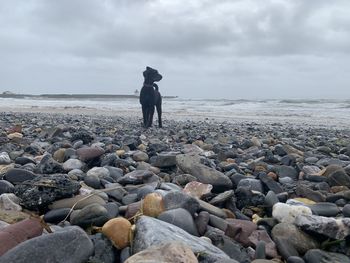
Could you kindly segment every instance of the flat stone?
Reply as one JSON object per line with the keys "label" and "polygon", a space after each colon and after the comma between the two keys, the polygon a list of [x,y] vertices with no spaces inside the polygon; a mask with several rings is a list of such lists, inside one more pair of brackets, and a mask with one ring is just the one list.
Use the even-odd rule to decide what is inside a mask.
{"label": "flat stone", "polygon": [[205,184],[195,181],[194,181],[187,184],[186,185],[183,190],[183,192],[193,197],[198,198],[200,199],[201,197],[210,193],[213,187],[213,186],[209,184]]}
{"label": "flat stone", "polygon": [[79,159],[84,162],[89,161],[96,158],[100,157],[105,152],[102,148],[98,147],[85,147],[77,149],[76,153]]}
{"label": "flat stone", "polygon": [[94,167],[88,171],[87,172],[87,176],[95,176],[101,179],[102,178],[108,177],[110,173],[108,169],[104,167]]}
{"label": "flat stone", "polygon": [[199,200],[192,197],[182,192],[176,191],[171,191],[164,196],[163,199],[164,209],[169,210],[179,208],[183,208],[190,212],[193,216],[200,208]]}
{"label": "flat stone", "polygon": [[226,218],[227,216],[225,212],[223,210],[204,201],[199,199],[197,199],[198,202],[200,206],[200,210],[207,211],[209,213],[222,218]]}
{"label": "flat stone", "polygon": [[87,206],[80,210],[78,210],[76,214],[72,214],[70,218],[70,223],[73,225],[77,225],[83,228],[85,228],[89,226],[101,226],[110,219],[106,208],[98,204],[92,204]]}
{"label": "flat stone", "polygon": [[93,255],[89,258],[88,262],[94,262],[99,263],[97,262],[106,263],[113,263],[117,262],[117,259],[114,247],[113,246],[111,241],[101,233],[98,233],[91,236],[91,239],[94,245],[94,251]]}
{"label": "flat stone", "polygon": [[160,153],[151,161],[152,165],[160,168],[164,168],[171,167],[176,165],[176,156],[180,153],[176,152],[163,152],[161,153]]}
{"label": "flat stone", "polygon": [[214,205],[222,204],[223,203],[230,199],[234,194],[234,192],[233,190],[229,190],[219,194],[209,201],[209,204]]}
{"label": "flat stone", "polygon": [[82,169],[82,168],[84,165],[84,163],[78,159],[69,159],[63,163],[63,169],[66,171],[70,171],[76,169]]}
{"label": "flat stone", "polygon": [[214,192],[221,192],[226,190],[230,190],[232,187],[232,183],[230,179],[222,173],[216,170],[198,162],[198,158],[191,155],[186,154],[182,155],[182,154],[176,156],[177,165],[183,172],[188,173],[196,177],[199,182],[206,184],[212,184]]}
{"label": "flat stone", "polygon": [[6,180],[0,180],[0,194],[7,193],[12,193],[14,190],[14,185]]}
{"label": "flat stone", "polygon": [[81,209],[91,204],[98,204],[103,205],[106,203],[104,199],[97,195],[94,195],[87,197],[88,196],[78,195],[71,198],[67,198],[58,200],[54,202],[50,205],[49,206],[50,209],[69,208],[73,207],[75,204],[74,209]]}
{"label": "flat stone", "polygon": [[195,219],[195,223],[199,234],[200,236],[204,235],[204,234],[207,230],[208,222],[209,224],[210,215],[209,213],[205,211],[201,211]]}
{"label": "flat stone", "polygon": [[284,239],[286,238],[291,245],[299,252],[297,253],[303,254],[307,252],[308,250],[318,248],[319,246],[318,242],[310,236],[302,231],[296,226],[292,224],[286,223],[278,223],[272,230],[271,234],[274,241],[279,238]]}
{"label": "flat stone", "polygon": [[237,219],[233,219],[229,218],[230,219],[226,219],[226,220],[228,224],[226,229],[225,234],[243,245],[247,247],[248,246],[252,245],[251,241],[249,240],[249,236],[257,229],[257,225],[254,223],[250,221]]}
{"label": "flat stone", "polygon": [[343,239],[350,234],[350,218],[340,218],[338,219],[325,217],[314,215],[300,215],[295,219],[295,224],[304,230],[317,233],[334,239]]}
{"label": "flat stone", "polygon": [[246,178],[241,180],[240,180],[237,186],[237,188],[242,187],[246,188],[253,191],[257,191],[261,193],[263,193],[263,186],[260,180],[252,178]]}
{"label": "flat stone", "polygon": [[10,157],[7,152],[1,152],[0,155],[0,165],[6,165],[11,163],[11,161]]}
{"label": "flat stone", "polygon": [[201,255],[201,259],[208,263],[215,262],[219,259],[227,259],[229,258],[226,254],[216,247],[201,239],[197,237],[193,236],[189,234],[185,231],[175,226],[157,219],[151,218],[152,217],[141,216],[136,223],[136,233],[134,239],[134,252],[139,252],[153,246],[161,245],[165,243],[176,241],[181,242],[190,247],[195,254],[199,253]]}
{"label": "flat stone", "polygon": [[288,177],[292,179],[293,180],[297,180],[298,178],[298,173],[294,167],[283,165],[276,167],[278,176],[281,178]]}
{"label": "flat stone", "polygon": [[312,215],[312,211],[309,207],[303,206],[298,206],[290,205],[282,203],[276,203],[273,207],[272,216],[280,222],[287,223],[294,223],[298,215]]}
{"label": "flat stone", "polygon": [[56,262],[79,263],[87,261],[94,251],[93,243],[82,229],[78,227],[71,227],[65,230],[46,235],[39,236],[26,241],[18,245],[3,255],[0,259],[0,263],[5,263],[14,262],[19,263],[34,262],[39,263]]}
{"label": "flat stone", "polygon": [[55,209],[51,210],[45,214],[43,218],[45,222],[49,223],[53,223],[56,224],[67,218],[68,221],[69,219],[68,213],[69,214],[71,210],[70,208],[58,208],[60,209]]}
{"label": "flat stone", "polygon": [[0,195],[0,209],[6,210],[21,211],[22,209],[23,208],[19,205],[20,201],[20,200],[17,196],[12,193],[5,193]]}
{"label": "flat stone", "polygon": [[133,160],[138,162],[142,161],[146,162],[150,159],[149,158],[148,154],[142,151],[136,151],[132,156]]}
{"label": "flat stone", "polygon": [[306,261],[306,263],[350,263],[350,261],[349,257],[343,254],[337,253],[328,252],[318,249],[312,249],[307,252],[304,257]]}
{"label": "flat stone", "polygon": [[341,212],[340,211],[340,210],[336,204],[327,202],[322,202],[324,203],[318,203],[311,205],[309,205],[309,207],[312,211],[313,214],[316,215],[330,217],[334,217]]}
{"label": "flat stone", "polygon": [[21,183],[25,181],[34,179],[37,175],[32,172],[22,169],[16,168],[14,168],[9,170],[5,173],[4,178],[5,180],[13,184],[16,184]]}
{"label": "flat stone", "polygon": [[326,199],[326,197],[318,191],[315,191],[306,186],[305,186],[301,183],[299,184],[298,184],[295,191],[298,196],[307,198],[316,202],[324,202]]}
{"label": "flat stone", "polygon": [[152,171],[146,170],[136,170],[126,174],[118,180],[118,184],[119,183],[123,185],[128,184],[140,184],[144,183],[153,176],[155,175]]}
{"label": "flat stone", "polygon": [[265,187],[266,187],[270,190],[277,194],[284,192],[284,191],[279,183],[274,180],[269,176],[265,173],[260,173],[259,176],[259,178]]}
{"label": "flat stone", "polygon": [[141,263],[145,262],[152,263],[167,263],[169,262],[180,263],[184,262],[189,263],[198,263],[197,258],[192,251],[191,248],[182,243],[178,242],[171,242],[146,249],[137,253],[126,260],[125,263]]}

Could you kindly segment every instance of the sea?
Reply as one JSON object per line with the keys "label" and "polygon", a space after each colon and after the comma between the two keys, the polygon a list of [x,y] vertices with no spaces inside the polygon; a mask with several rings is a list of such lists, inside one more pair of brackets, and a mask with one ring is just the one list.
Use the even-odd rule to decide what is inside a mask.
{"label": "sea", "polygon": [[[282,123],[286,123],[310,126],[316,126],[332,128],[350,129],[350,99],[342,100],[314,99],[277,99],[255,100],[202,99],[189,99],[175,97],[177,98],[163,98],[163,120],[172,119],[185,121],[188,120],[230,122]],[[24,98],[0,98],[0,112],[38,112],[90,114],[132,116],[136,117],[141,115],[141,109],[138,98],[80,98],[78,97],[72,98],[22,97]]]}

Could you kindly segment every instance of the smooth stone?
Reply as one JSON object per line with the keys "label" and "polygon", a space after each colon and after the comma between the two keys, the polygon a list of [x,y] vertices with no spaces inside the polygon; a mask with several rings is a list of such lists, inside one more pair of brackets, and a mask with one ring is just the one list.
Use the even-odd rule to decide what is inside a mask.
{"label": "smooth stone", "polygon": [[133,246],[135,254],[136,253],[153,246],[161,245],[165,243],[170,242],[176,241],[181,242],[190,247],[195,254],[198,253],[200,254],[200,258],[206,262],[213,263],[222,258],[227,259],[229,258],[223,251],[218,248],[199,238],[187,233],[187,232],[173,225],[154,218],[149,217],[145,216],[141,216],[136,223],[136,233],[134,239]]}
{"label": "smooth stone", "polygon": [[46,235],[42,235],[28,240],[18,245],[3,255],[0,259],[0,263],[5,263],[14,262],[19,263],[34,262],[39,263],[56,262],[77,263],[86,262],[93,253],[94,251],[94,247],[92,242],[85,232],[80,227],[70,227],[61,231]]}
{"label": "smooth stone", "polygon": [[192,197],[182,192],[176,191],[172,191],[168,193],[163,197],[163,202],[165,210],[169,210],[179,208],[183,208],[190,212],[193,216],[200,208],[199,200]]}
{"label": "smooth stone", "polygon": [[248,188],[248,189],[253,191],[257,191],[261,193],[263,193],[263,187],[261,181],[257,179],[251,178],[248,178],[240,180],[237,186],[237,188],[241,187]]}
{"label": "smooth stone", "polygon": [[350,234],[350,218],[341,218],[337,219],[314,215],[300,215],[296,218],[295,223],[296,225],[305,231],[313,232],[319,234],[335,239],[343,239]]}
{"label": "smooth stone", "polygon": [[219,229],[225,232],[227,228],[228,222],[223,219],[219,217],[212,215],[210,215],[209,218],[209,224],[214,227]]}
{"label": "smooth stone", "polygon": [[152,165],[161,168],[166,168],[176,166],[176,155],[180,154],[177,152],[163,152],[161,153],[160,153],[151,161]]}
{"label": "smooth stone", "polygon": [[201,236],[203,236],[207,230],[208,222],[209,224],[210,215],[209,213],[205,211],[201,211],[195,219],[195,223],[197,228],[198,234]]}
{"label": "smooth stone", "polygon": [[146,196],[142,202],[142,210],[143,214],[147,216],[156,217],[166,210],[164,203],[163,196],[160,194],[156,192],[146,195]]}
{"label": "smooth stone", "polygon": [[350,263],[350,259],[348,256],[338,253],[327,252],[319,249],[312,249],[307,252],[304,257],[306,263]]}
{"label": "smooth stone", "polygon": [[139,200],[143,199],[146,195],[155,191],[156,186],[152,185],[145,185],[145,186],[138,188],[137,193],[137,199]]}
{"label": "smooth stone", "polygon": [[276,203],[273,207],[272,214],[273,218],[277,219],[279,222],[286,223],[294,223],[298,215],[312,215],[312,211],[309,207],[303,206],[298,206],[290,205],[282,203]]}
{"label": "smooth stone", "polygon": [[123,170],[119,168],[110,166],[105,166],[106,170],[107,168],[109,172],[109,175],[112,179],[113,177],[114,182],[117,182],[119,178],[120,179],[123,175]]}
{"label": "smooth stone", "polygon": [[274,180],[269,176],[265,173],[260,173],[258,177],[263,184],[267,189],[272,191],[277,194],[284,192],[284,191],[279,183]]}
{"label": "smooth stone", "polygon": [[309,205],[309,208],[311,208],[313,214],[316,215],[330,217],[334,217],[341,212],[340,211],[340,210],[336,204],[332,203],[325,202],[323,203],[318,203],[311,205]]}
{"label": "smooth stone", "polygon": [[162,182],[159,187],[159,189],[167,191],[183,191],[183,188],[175,184],[168,182]]}
{"label": "smooth stone", "polygon": [[131,248],[129,247],[125,247],[127,248],[122,249],[120,255],[120,261],[118,262],[122,263],[126,263],[125,262],[131,255]]}
{"label": "smooth stone", "polygon": [[176,175],[173,180],[173,183],[183,186],[190,182],[195,181],[197,181],[197,178],[189,174],[183,174],[179,175]]}
{"label": "smooth stone", "polygon": [[88,262],[105,263],[113,263],[117,262],[117,259],[116,252],[111,241],[101,233],[98,233],[91,236],[91,239],[94,245],[94,251],[93,255],[89,258]]}
{"label": "smooth stone", "polygon": [[183,262],[190,263],[198,263],[197,258],[192,251],[191,248],[182,243],[178,242],[170,242],[161,245],[148,248],[135,254],[126,260],[125,263],[145,263],[143,262],[152,263],[166,263],[170,262],[179,263]]}
{"label": "smooth stone", "polygon": [[117,249],[121,249],[125,248],[129,245],[130,241],[130,234],[132,225],[131,224],[128,220],[122,217],[117,217],[119,218],[115,218],[111,219],[103,225],[102,229],[102,233],[110,239],[112,243]]}
{"label": "smooth stone", "polygon": [[18,204],[20,204],[20,200],[17,196],[12,193],[5,193],[0,195],[0,209],[7,210],[17,211],[21,211],[22,209],[22,207]]}
{"label": "smooth stone", "polygon": [[214,205],[218,205],[223,203],[230,199],[233,195],[234,197],[234,192],[233,190],[229,190],[219,194],[209,201],[209,204]]}
{"label": "smooth stone", "polygon": [[53,157],[53,159],[61,163],[65,162],[64,161],[66,148],[65,150],[65,148],[61,148],[54,152]]}
{"label": "smooth stone", "polygon": [[293,244],[288,238],[289,237],[284,237],[280,236],[278,237],[274,236],[273,239],[275,243],[279,253],[282,257],[282,258],[287,259],[294,256],[295,257],[299,257],[299,253],[296,249]]}
{"label": "smooth stone", "polygon": [[232,183],[230,179],[222,173],[218,171],[203,164],[199,163],[198,157],[195,157],[189,154],[182,154],[176,156],[176,161],[178,166],[183,172],[188,173],[196,177],[199,182],[206,184],[212,184],[214,192],[221,192],[226,190],[230,190],[232,187]]}
{"label": "smooth stone", "polygon": [[266,207],[271,208],[277,203],[279,202],[279,201],[276,194],[272,191],[271,190],[266,194],[264,203]]}
{"label": "smooth stone", "polygon": [[32,180],[25,181],[24,183],[16,185],[14,193],[21,199],[21,205],[30,210],[36,210],[40,209],[45,208],[50,204],[56,200],[72,196],[78,192],[80,188],[80,184],[78,182],[70,180],[67,175],[57,174],[58,175],[39,176]]}
{"label": "smooth stone", "polygon": [[140,151],[136,151],[132,156],[133,160],[139,162],[143,161],[146,162],[149,160],[149,157],[147,153]]}
{"label": "smooth stone", "polygon": [[45,222],[50,223],[57,224],[66,218],[69,220],[69,216],[68,216],[71,210],[72,209],[66,208],[58,208],[60,209],[55,209],[51,210],[45,214],[43,218]]}
{"label": "smooth stone", "polygon": [[183,192],[195,198],[200,198],[210,193],[213,187],[212,185],[208,184],[204,184],[200,182],[194,181],[187,184],[186,185],[183,190]]}
{"label": "smooth stone", "polygon": [[129,194],[125,195],[122,199],[122,203],[125,205],[128,205],[137,201],[138,200],[138,196],[135,192],[135,194]]}
{"label": "smooth stone", "polygon": [[321,169],[317,166],[311,166],[305,165],[304,167],[303,165],[302,172],[304,172],[305,175],[320,175]]}
{"label": "smooth stone", "polygon": [[158,219],[163,221],[174,225],[178,227],[195,236],[199,236],[196,226],[192,217],[190,213],[186,210],[182,208],[178,208],[176,209],[168,210],[163,212],[157,217]]}
{"label": "smooth stone", "polygon": [[6,152],[1,152],[0,155],[0,165],[6,165],[11,163],[11,160],[9,154]]}
{"label": "smooth stone", "polygon": [[79,159],[84,162],[92,160],[101,156],[105,152],[102,148],[98,147],[83,147],[85,148],[81,148],[77,149],[76,153]]}
{"label": "smooth stone", "polygon": [[85,228],[89,226],[101,226],[106,222],[109,220],[109,215],[107,209],[101,205],[97,204],[91,204],[78,211],[77,212],[73,217],[73,213],[70,218],[70,223],[73,225],[77,225],[83,228]]}
{"label": "smooth stone", "polygon": [[287,259],[287,263],[305,263],[305,261],[301,258],[296,256],[292,256]]}
{"label": "smooth stone", "polygon": [[63,169],[66,171],[70,171],[76,169],[82,169],[82,168],[84,165],[84,163],[77,159],[69,159],[63,163]]}
{"label": "smooth stone", "polygon": [[6,227],[10,225],[10,224],[4,221],[0,220],[0,231]]}
{"label": "smooth stone", "polygon": [[120,184],[116,183],[109,183],[104,185],[105,188],[108,189],[115,188],[112,190],[110,190],[106,192],[109,197],[111,197],[116,200],[120,202],[121,202],[124,196],[128,193]]}
{"label": "smooth stone", "polygon": [[326,169],[323,175],[323,176],[327,177],[329,185],[332,186],[345,186],[350,187],[350,178],[342,166],[336,165],[328,165]]}
{"label": "smooth stone", "polygon": [[118,204],[117,204],[113,202],[109,202],[104,205],[103,206],[107,209],[108,215],[109,218],[113,218],[118,216],[119,214],[119,208]]}
{"label": "smooth stone", "polygon": [[14,168],[9,170],[5,173],[3,178],[7,181],[13,184],[17,184],[25,181],[34,179],[37,175],[36,175],[32,172],[22,169],[18,168]]}
{"label": "smooth stone", "polygon": [[343,207],[342,212],[345,218],[346,217],[350,217],[350,204],[347,204]]}
{"label": "smooth stone", "polygon": [[305,158],[305,163],[314,164],[318,162],[316,161],[320,160],[316,157],[309,157]]}
{"label": "smooth stone", "polygon": [[91,204],[98,204],[103,205],[106,203],[104,199],[97,195],[93,195],[89,197],[81,195],[78,195],[71,198],[67,198],[58,200],[52,203],[49,207],[51,209],[66,208],[70,208],[74,206],[74,209],[81,209]]}
{"label": "smooth stone", "polygon": [[296,189],[295,191],[298,196],[307,198],[316,202],[324,202],[326,199],[324,195],[317,191],[315,191],[306,186],[299,184]]}
{"label": "smooth stone", "polygon": [[94,167],[88,171],[86,172],[87,176],[95,176],[101,179],[102,178],[110,176],[108,175],[110,174],[108,169],[104,167]]}
{"label": "smooth stone", "polygon": [[99,177],[95,175],[88,175],[84,177],[84,182],[86,185],[95,189],[101,189],[102,187],[101,181]]}
{"label": "smooth stone", "polygon": [[[292,224],[286,223],[279,223],[273,228],[271,233],[272,235],[273,240],[275,241],[278,248],[280,251],[280,247],[277,244],[276,238],[277,239],[287,239],[287,240],[292,246],[294,248],[299,252],[297,253],[303,254],[307,252],[307,251],[311,249],[318,248],[319,246],[318,242],[312,237],[302,231],[296,226]],[[294,255],[297,256],[299,255]]]}
{"label": "smooth stone", "polygon": [[30,217],[30,215],[26,213],[20,211],[8,210],[4,210],[0,209],[0,220],[1,220],[7,223],[12,224],[21,221]]}
{"label": "smooth stone", "polygon": [[14,185],[6,180],[0,180],[0,194],[7,193],[12,193],[14,190]]}
{"label": "smooth stone", "polygon": [[198,201],[200,208],[200,210],[207,211],[209,213],[222,218],[226,218],[227,216],[225,212],[225,211],[204,201],[199,199],[196,200]]}
{"label": "smooth stone", "polygon": [[266,257],[266,243],[263,241],[258,241],[255,245],[255,254],[254,258],[257,259],[265,259]]}

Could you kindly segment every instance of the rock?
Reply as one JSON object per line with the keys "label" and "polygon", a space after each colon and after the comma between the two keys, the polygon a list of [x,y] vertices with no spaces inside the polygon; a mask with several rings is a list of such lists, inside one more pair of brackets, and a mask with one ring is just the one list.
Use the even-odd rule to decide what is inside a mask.
{"label": "rock", "polygon": [[273,207],[272,216],[280,222],[285,223],[294,223],[298,215],[312,215],[312,212],[310,208],[303,206],[295,206],[282,203],[276,203]]}
{"label": "rock", "polygon": [[84,182],[86,185],[95,189],[100,189],[102,188],[101,181],[99,177],[95,175],[88,175],[84,177]]}
{"label": "rock", "polygon": [[217,192],[221,192],[232,188],[232,183],[230,179],[222,173],[214,169],[204,165],[198,162],[199,159],[187,154],[182,155],[177,155],[176,158],[177,164],[180,169],[186,173],[188,173],[196,177],[200,183],[211,184],[213,187],[213,191]]}
{"label": "rock", "polygon": [[[272,208],[275,204],[279,202],[279,201],[276,194],[272,191],[271,190],[266,194],[264,203],[267,208]],[[271,212],[270,209],[269,211]]]}
{"label": "rock", "polygon": [[55,174],[64,172],[64,170],[61,164],[54,160],[50,154],[46,154],[41,160],[39,164],[37,165],[36,172],[40,174]]}
{"label": "rock", "polygon": [[318,249],[312,249],[307,252],[304,257],[306,263],[350,263],[350,258],[345,255],[337,253],[328,252]]}
{"label": "rock", "polygon": [[78,211],[74,214],[71,215],[70,219],[70,223],[73,225],[77,225],[83,228],[86,228],[90,226],[101,226],[110,219],[109,216],[108,212],[106,208],[98,204],[91,204]]}
{"label": "rock", "polygon": [[295,191],[298,196],[303,197],[304,197],[313,201],[318,202],[323,202],[326,200],[325,196],[318,191],[315,191],[306,186],[299,184],[296,188],[296,190]]}
{"label": "rock", "polygon": [[111,219],[103,225],[102,229],[102,233],[109,238],[114,246],[118,249],[122,249],[128,246],[130,242],[130,238],[131,224],[127,219],[120,217],[116,218]]}
{"label": "rock", "polygon": [[[308,250],[318,248],[319,246],[318,242],[315,240],[313,238],[297,228],[295,225],[287,223],[278,223],[272,230],[271,234],[274,241],[277,242],[276,239],[287,239],[290,244],[299,252],[297,253],[303,254],[307,252]],[[276,244],[277,246],[280,251],[280,247]]]}
{"label": "rock", "polygon": [[76,153],[79,159],[84,162],[90,161],[101,156],[105,152],[102,148],[98,147],[85,147],[77,149]]}
{"label": "rock", "polygon": [[41,235],[43,231],[43,228],[39,220],[33,219],[26,219],[22,221],[8,226],[0,230],[0,263],[1,261],[1,256],[14,247],[23,242],[27,240]]}
{"label": "rock", "polygon": [[233,190],[230,190],[226,191],[217,195],[217,196],[210,200],[209,204],[214,205],[222,204],[223,203],[230,199],[233,195],[234,197],[234,192]]}
{"label": "rock", "polygon": [[305,261],[301,258],[297,256],[292,256],[287,259],[287,263],[305,263]]}
{"label": "rock", "polygon": [[209,213],[205,211],[201,211],[195,219],[195,223],[197,228],[198,233],[200,236],[204,235],[204,234],[207,230],[208,222],[209,224],[210,215]]}
{"label": "rock", "polygon": [[235,194],[237,200],[236,202],[237,208],[242,209],[242,208],[251,206],[256,207],[263,205],[265,201],[265,197],[261,192],[255,191],[250,190],[244,187],[241,187],[236,189]]}
{"label": "rock", "polygon": [[16,132],[9,134],[7,136],[8,139],[13,140],[15,141],[23,138],[23,134]]}
{"label": "rock", "polygon": [[10,224],[16,223],[25,219],[29,218],[31,216],[28,214],[20,211],[8,210],[4,210],[0,209],[0,220]]}
{"label": "rock", "polygon": [[295,224],[304,230],[316,233],[335,239],[343,239],[350,234],[350,218],[341,218],[337,219],[313,215],[300,215],[295,219]]}
{"label": "rock", "polygon": [[20,201],[20,200],[17,196],[12,193],[5,193],[0,195],[0,209],[6,210],[21,211],[22,209],[23,208],[19,205]]}
{"label": "rock", "polygon": [[269,190],[270,190],[277,194],[282,193],[284,191],[280,185],[279,183],[278,183],[265,173],[260,173],[258,177],[266,188]]}
{"label": "rock", "polygon": [[350,204],[347,204],[343,207],[342,212],[344,217],[350,217]]}
{"label": "rock", "polygon": [[250,235],[248,239],[256,247],[258,246],[259,242],[263,241],[265,245],[264,247],[265,249],[265,251],[264,251],[269,258],[274,258],[278,257],[277,249],[275,244],[271,239],[269,235],[266,231],[267,230],[254,230]]}
{"label": "rock", "polygon": [[71,210],[70,208],[61,208],[57,209],[51,210],[45,214],[43,218],[45,222],[50,223],[57,224],[66,218],[69,220],[69,216],[68,216]]}
{"label": "rock", "polygon": [[199,253],[200,256],[199,259],[209,263],[215,262],[219,259],[228,259],[229,257],[223,252],[219,249],[205,241],[197,237],[192,236],[185,231],[175,226],[165,222],[149,217],[145,216],[141,216],[136,223],[136,233],[134,239],[134,250],[136,253],[146,249],[152,246],[162,245],[162,244],[175,241],[184,243],[185,245],[190,247],[195,254]]}
{"label": "rock", "polygon": [[129,247],[125,247],[127,248],[122,249],[120,255],[120,261],[118,262],[122,263],[126,263],[125,262],[131,255],[131,248]]}
{"label": "rock", "polygon": [[192,217],[190,213],[186,210],[182,208],[176,208],[178,209],[174,209],[162,212],[157,218],[163,221],[174,225],[178,227],[195,236],[198,236],[198,232],[196,226]]}
{"label": "rock", "polygon": [[192,263],[196,263],[198,262],[197,258],[189,247],[182,243],[178,242],[171,242],[158,246],[148,248],[132,256],[124,262],[127,263],[140,263],[144,262],[155,263],[169,263],[167,262],[181,263],[185,262]]}
{"label": "rock", "polygon": [[251,241],[249,240],[249,236],[257,229],[257,225],[254,223],[250,221],[237,219],[226,219],[226,220],[228,224],[226,229],[225,234],[243,245],[247,247],[248,246],[252,245]]}
{"label": "rock", "polygon": [[12,184],[16,184],[21,183],[25,181],[34,179],[36,176],[35,174],[29,171],[22,169],[16,168],[14,168],[9,170],[5,173],[4,178],[5,180],[12,183]]}
{"label": "rock", "polygon": [[298,178],[298,173],[295,168],[294,168],[290,166],[282,165],[278,167],[277,168],[277,173],[280,179],[281,178],[288,177],[294,180],[297,180]]}
{"label": "rock", "polygon": [[263,193],[263,187],[261,181],[253,178],[247,178],[240,180],[237,186],[237,188],[241,188],[243,187],[248,189],[252,191],[257,191],[261,193]]}
{"label": "rock", "polygon": [[213,187],[213,186],[209,184],[205,184],[195,181],[188,183],[184,188],[184,193],[196,198],[201,198],[201,197],[210,193]]}
{"label": "rock", "polygon": [[350,178],[348,174],[346,172],[341,166],[333,165],[329,165],[326,169],[324,176],[326,176],[328,180],[328,184],[331,186],[345,186],[350,187]]}
{"label": "rock", "polygon": [[117,259],[114,247],[110,240],[102,234],[98,233],[90,237],[94,245],[94,251],[93,255],[89,258],[88,262],[105,263],[113,263],[117,262]]}
{"label": "rock", "polygon": [[159,154],[151,161],[152,165],[160,168],[165,168],[172,167],[176,165],[176,155],[178,155],[178,152],[163,152]]}
{"label": "rock", "polygon": [[3,255],[0,259],[0,263],[16,262],[20,263],[31,262],[41,263],[54,262],[78,263],[87,261],[89,257],[93,254],[94,250],[93,244],[85,232],[81,229],[77,227],[71,227],[61,231],[46,235],[39,236],[26,241],[18,245]]}
{"label": "rock", "polygon": [[71,196],[77,193],[80,188],[79,183],[74,181],[69,180],[65,175],[49,175],[47,176],[39,176],[32,180],[29,180],[15,186],[14,192],[21,200],[21,205],[30,210],[34,210],[41,209],[46,207],[54,201],[60,199]]}
{"label": "rock", "polygon": [[66,171],[70,171],[76,169],[82,169],[82,168],[84,165],[84,163],[77,159],[69,159],[63,163],[63,169]]}
{"label": "rock", "polygon": [[144,183],[153,176],[156,175],[152,172],[147,170],[136,170],[126,174],[118,180],[118,184],[119,183],[123,185],[128,184],[140,184]]}
{"label": "rock", "polygon": [[178,185],[184,186],[185,185],[190,182],[198,180],[197,179],[197,178],[189,174],[180,174],[182,175],[178,175],[174,177],[173,182],[174,183]]}
{"label": "rock", "polygon": [[0,155],[0,165],[6,165],[11,163],[11,161],[10,157],[7,152],[1,152]]}
{"label": "rock", "polygon": [[227,217],[225,212],[221,209],[214,206],[204,201],[198,199],[197,201],[198,201],[200,208],[200,210],[203,210],[209,212],[209,213],[222,218],[226,218]]}
{"label": "rock", "polygon": [[199,202],[198,200],[184,193],[176,191],[172,191],[168,193],[163,197],[163,202],[165,210],[169,210],[179,208],[183,208],[190,212],[193,215],[198,211],[200,207]]}
{"label": "rock", "polygon": [[330,217],[334,217],[341,212],[337,205],[333,203],[324,202],[322,203],[317,203],[309,206],[309,208],[311,208],[313,214],[316,215]]}
{"label": "rock", "polygon": [[0,195],[4,193],[12,193],[14,190],[14,185],[6,180],[0,180]]}
{"label": "rock", "polygon": [[49,206],[50,209],[69,208],[73,207],[75,204],[74,209],[81,209],[91,204],[98,204],[103,205],[106,203],[103,198],[97,195],[93,195],[88,197],[86,196],[81,195],[77,195],[71,198],[66,198],[58,200],[54,202],[50,205]]}
{"label": "rock", "polygon": [[165,212],[165,207],[162,195],[161,195],[158,193],[149,193],[145,198],[142,203],[142,208],[143,214],[148,216],[155,217],[159,216],[164,210]]}
{"label": "rock", "polygon": [[87,176],[93,176],[97,177],[101,179],[109,176],[110,173],[108,169],[104,167],[94,167],[87,172]]}
{"label": "rock", "polygon": [[132,156],[133,160],[139,162],[143,161],[146,162],[149,160],[149,157],[147,153],[140,151],[136,151]]}
{"label": "rock", "polygon": [[137,193],[133,193],[135,194],[129,194],[125,195],[122,199],[122,203],[125,205],[127,205],[135,202],[138,200],[138,196]]}
{"label": "rock", "polygon": [[54,160],[58,162],[63,163],[65,159],[65,153],[66,149],[62,148],[58,149],[58,150],[54,152],[53,157]]}
{"label": "rock", "polygon": [[289,239],[290,238],[286,237],[278,236],[279,237],[274,237],[273,239],[279,252],[279,254],[283,257],[281,258],[287,259],[291,257],[299,257],[299,253],[296,249],[293,244]]}

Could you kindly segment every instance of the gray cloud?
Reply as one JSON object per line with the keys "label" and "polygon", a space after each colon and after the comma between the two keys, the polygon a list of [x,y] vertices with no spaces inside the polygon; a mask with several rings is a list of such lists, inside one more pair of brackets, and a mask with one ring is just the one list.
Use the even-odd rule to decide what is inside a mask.
{"label": "gray cloud", "polygon": [[7,0],[0,5],[0,22],[2,26],[0,33],[0,89],[26,93],[130,93],[142,84],[142,70],[147,64],[158,68],[165,77],[160,84],[163,94],[174,94],[184,97],[248,98],[303,97],[350,97],[347,85],[347,73],[350,68],[349,56],[350,52],[350,2],[346,0],[268,0],[264,1],[256,0],[147,0],[72,0],[49,1],[43,0],[22,0],[14,2]]}

